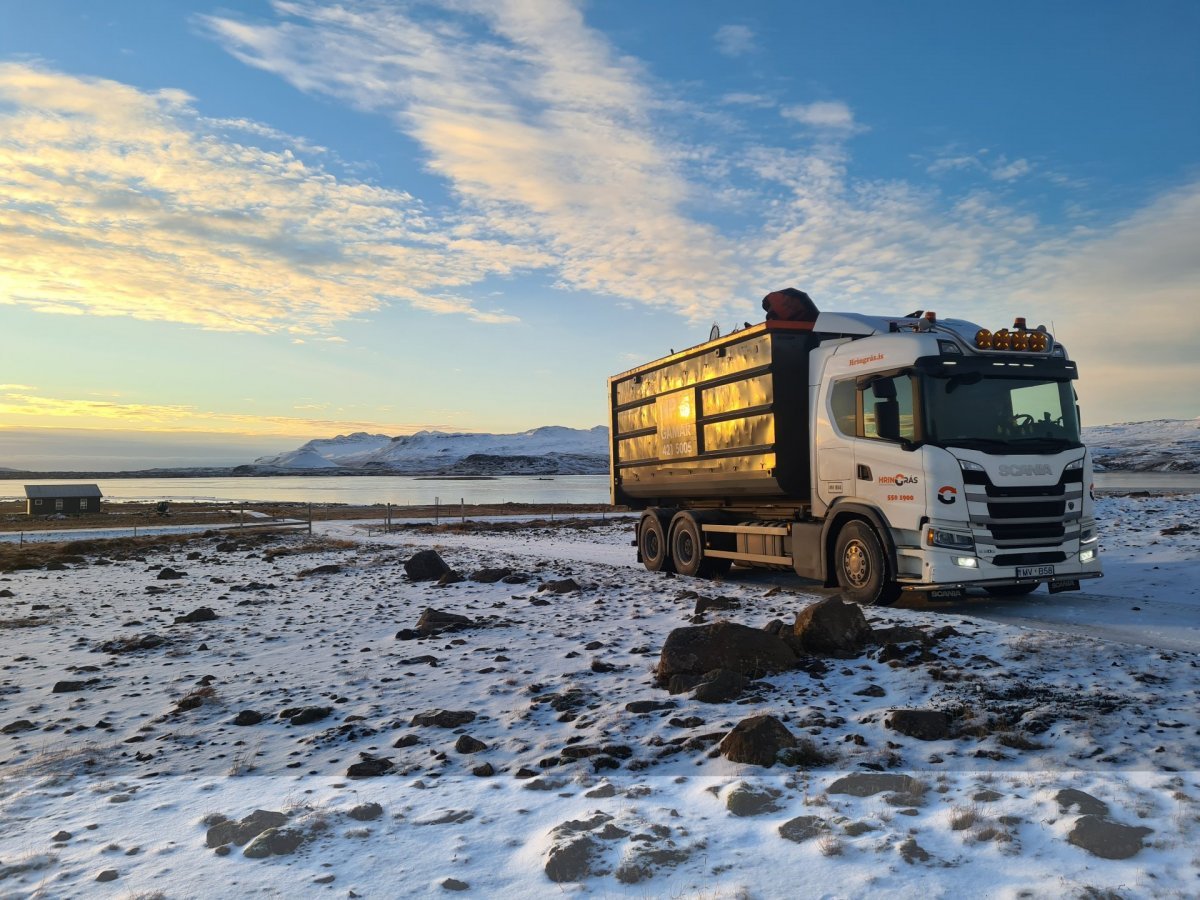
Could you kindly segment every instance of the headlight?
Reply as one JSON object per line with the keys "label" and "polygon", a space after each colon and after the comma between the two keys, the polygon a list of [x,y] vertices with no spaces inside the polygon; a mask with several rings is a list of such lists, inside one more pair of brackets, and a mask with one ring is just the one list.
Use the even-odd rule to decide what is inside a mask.
{"label": "headlight", "polygon": [[964,471],[985,471],[983,466],[975,462],[968,460],[958,459],[960,466]]}
{"label": "headlight", "polygon": [[1080,541],[1081,545],[1094,543],[1098,540],[1098,536],[1094,527],[1087,527],[1082,530],[1080,536]]}
{"label": "headlight", "polygon": [[1079,559],[1081,563],[1087,563],[1094,559],[1096,555],[1096,551],[1093,549],[1089,549],[1083,550],[1079,553]]}
{"label": "headlight", "polygon": [[926,540],[928,545],[958,550],[974,550],[974,542],[972,536],[930,526],[926,532]]}
{"label": "headlight", "polygon": [[1084,462],[1083,457],[1078,459],[1070,462],[1065,466],[1065,470],[1075,470],[1082,469]]}

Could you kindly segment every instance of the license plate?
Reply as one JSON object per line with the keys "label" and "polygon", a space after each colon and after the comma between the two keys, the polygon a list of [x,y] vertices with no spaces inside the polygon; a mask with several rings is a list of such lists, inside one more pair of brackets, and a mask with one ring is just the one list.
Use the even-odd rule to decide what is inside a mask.
{"label": "license plate", "polygon": [[1016,572],[1017,577],[1036,577],[1053,576],[1055,572],[1054,566],[1050,565],[1039,566],[1017,567]]}

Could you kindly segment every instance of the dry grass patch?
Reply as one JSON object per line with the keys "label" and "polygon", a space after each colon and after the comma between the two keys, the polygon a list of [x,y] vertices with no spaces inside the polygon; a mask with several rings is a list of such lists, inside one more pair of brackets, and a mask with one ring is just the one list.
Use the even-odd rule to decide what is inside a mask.
{"label": "dry grass patch", "polygon": [[971,805],[955,805],[950,812],[949,822],[952,830],[959,831],[969,829],[981,819],[981,812],[977,806]]}
{"label": "dry grass patch", "polygon": [[1012,835],[1003,828],[990,824],[986,824],[971,831],[968,836],[968,840],[973,843],[983,843],[988,842],[1007,843],[1013,840]]}
{"label": "dry grass patch", "polygon": [[817,846],[820,853],[826,857],[833,857],[842,855],[844,848],[843,842],[835,835],[831,833],[825,833],[818,838]]}
{"label": "dry grass patch", "polygon": [[1022,732],[1010,731],[997,734],[996,739],[1002,745],[1011,749],[1024,750],[1024,751],[1046,749],[1044,745],[1032,739]]}

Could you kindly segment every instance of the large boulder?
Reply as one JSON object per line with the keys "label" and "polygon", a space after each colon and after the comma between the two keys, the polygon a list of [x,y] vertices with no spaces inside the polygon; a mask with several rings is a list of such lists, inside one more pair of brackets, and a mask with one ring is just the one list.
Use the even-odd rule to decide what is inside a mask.
{"label": "large boulder", "polygon": [[417,632],[422,636],[431,636],[446,631],[454,631],[471,625],[472,621],[469,617],[432,608],[426,608],[422,613],[416,625]]}
{"label": "large boulder", "polygon": [[730,622],[718,622],[710,625],[676,628],[668,635],[661,652],[657,673],[658,681],[665,686],[675,674],[704,675],[714,670],[723,669],[753,678],[790,669],[797,663],[796,655],[782,639],[765,631]]}
{"label": "large boulder", "polygon": [[796,843],[802,843],[817,837],[829,830],[828,822],[818,816],[799,816],[789,820],[779,827],[778,831],[781,837]]}
{"label": "large boulder", "polygon": [[743,781],[738,783],[724,793],[724,799],[727,810],[733,815],[739,817],[750,817],[777,811],[782,807],[778,801],[783,791],[767,786],[759,786]]}
{"label": "large boulder", "polygon": [[598,841],[586,834],[572,836],[553,845],[547,855],[544,870],[547,877],[552,881],[558,883],[583,881],[597,873],[593,869],[594,860],[600,855],[602,848]]}
{"label": "large boulder", "polygon": [[260,859],[275,855],[288,855],[294,852],[307,838],[307,834],[299,829],[287,827],[273,827],[265,830],[255,837],[243,850],[243,856],[254,859]]}
{"label": "large boulder", "polygon": [[926,741],[945,740],[951,736],[951,718],[945,713],[937,710],[919,709],[899,709],[893,711],[885,720],[885,727],[910,737]]}
{"label": "large boulder", "polygon": [[916,778],[902,774],[866,772],[856,772],[837,778],[826,790],[826,794],[847,795],[857,797],[868,797],[881,792],[889,792],[911,794],[920,790],[920,783]]}
{"label": "large boulder", "polygon": [[737,699],[750,682],[746,676],[731,671],[719,669],[706,674],[692,692],[692,698],[698,701],[708,703],[726,703]]}
{"label": "large boulder", "polygon": [[741,720],[721,741],[719,749],[721,754],[731,761],[768,767],[774,764],[777,756],[781,750],[796,747],[796,739],[779,720],[769,715],[760,715]]}
{"label": "large boulder", "polygon": [[784,638],[796,652],[845,658],[851,658],[860,655],[871,640],[872,631],[858,604],[843,602],[839,597],[830,597],[813,604],[798,612],[790,634]]}
{"label": "large boulder", "polygon": [[1084,815],[1077,819],[1067,839],[1070,843],[1081,848],[1095,856],[1106,859],[1127,859],[1137,854],[1143,847],[1143,838],[1152,833],[1153,829],[1142,826],[1127,826],[1096,815]]}
{"label": "large boulder", "polygon": [[404,563],[405,570],[408,577],[414,581],[436,581],[451,571],[449,566],[445,563],[437,552],[433,550],[420,550]]}
{"label": "large boulder", "polygon": [[281,812],[265,810],[256,810],[237,822],[226,820],[214,823],[205,834],[207,847],[214,848],[232,843],[239,846],[270,829],[278,829],[285,825],[288,819],[287,815]]}
{"label": "large boulder", "polygon": [[410,726],[422,727],[456,728],[470,723],[476,718],[476,712],[468,710],[454,710],[432,709],[417,714],[411,719]]}
{"label": "large boulder", "polygon": [[175,617],[174,624],[189,624],[206,622],[216,620],[217,616],[211,608],[205,607],[200,607],[195,610],[185,615]]}

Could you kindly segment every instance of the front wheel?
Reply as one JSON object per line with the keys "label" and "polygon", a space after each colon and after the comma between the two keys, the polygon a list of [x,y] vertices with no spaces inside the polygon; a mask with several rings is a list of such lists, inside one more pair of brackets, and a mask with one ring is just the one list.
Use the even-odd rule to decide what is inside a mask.
{"label": "front wheel", "polygon": [[651,572],[664,571],[669,572],[674,570],[668,549],[667,539],[660,519],[654,512],[644,514],[639,524],[637,533],[639,550],[644,566]]}
{"label": "front wheel", "polygon": [[901,591],[896,584],[888,580],[886,559],[882,545],[874,530],[863,521],[851,521],[845,525],[839,533],[835,553],[837,578],[846,599],[865,605],[889,605],[897,600]]}
{"label": "front wheel", "polygon": [[1023,596],[1034,592],[1041,585],[1038,581],[1032,583],[990,586],[985,586],[984,590],[990,595],[995,597],[1006,598]]}

